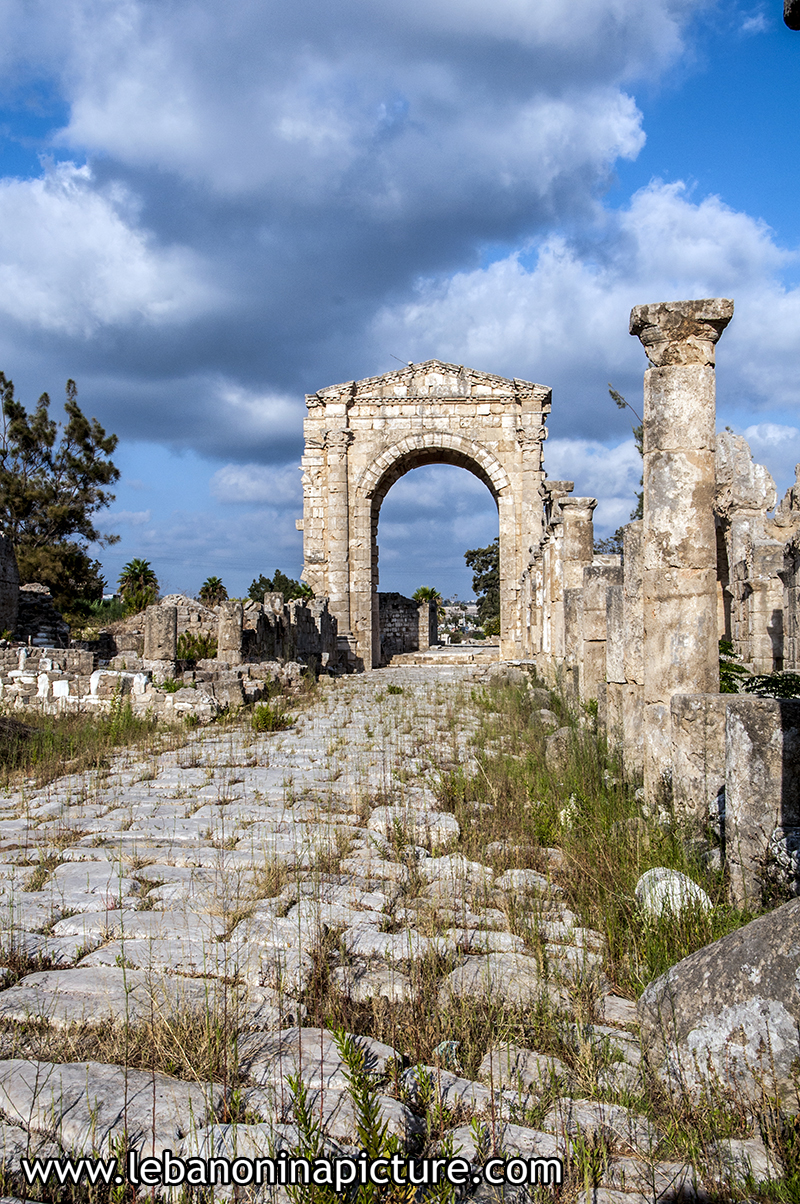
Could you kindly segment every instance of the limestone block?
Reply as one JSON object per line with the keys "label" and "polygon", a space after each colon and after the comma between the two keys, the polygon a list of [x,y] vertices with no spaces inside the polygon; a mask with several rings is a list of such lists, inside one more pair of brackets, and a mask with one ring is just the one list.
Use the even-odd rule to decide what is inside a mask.
{"label": "limestone block", "polygon": [[623,541],[624,554],[623,577],[623,621],[625,637],[624,648],[624,679],[629,682],[644,683],[643,641],[644,637],[643,586],[643,522],[639,520],[627,525],[624,530]]}
{"label": "limestone block", "polygon": [[605,729],[607,738],[612,745],[619,745],[623,743],[624,729],[624,703],[627,684],[608,681],[605,686]]}
{"label": "limestone block", "polygon": [[514,953],[495,953],[484,955],[466,957],[461,965],[443,979],[439,991],[439,1005],[444,1008],[461,998],[474,999],[488,998],[505,1001],[516,1006],[529,1007],[544,997],[556,1006],[563,1005],[564,996],[554,985],[542,978],[540,965],[536,958]]}
{"label": "limestone block", "polygon": [[759,901],[761,890],[776,879],[795,894],[800,890],[800,700],[782,700],[731,695],[727,706],[725,755],[726,779],[725,843],[733,898],[739,904]]}
{"label": "limestone block", "polygon": [[[522,1155],[529,1158],[566,1160],[571,1144],[568,1139],[516,1124],[494,1119],[491,1126],[480,1126],[485,1132],[485,1142],[481,1144],[478,1127],[474,1123],[463,1125],[446,1133],[452,1142],[452,1148],[459,1151],[459,1156],[468,1159],[473,1165],[481,1165],[488,1151],[492,1153],[499,1151],[512,1155]],[[547,1168],[547,1174],[541,1181],[548,1184],[559,1181],[556,1177],[550,1178],[552,1168]],[[555,1163],[552,1170],[555,1175]]]}
{"label": "limestone block", "polygon": [[677,813],[694,817],[703,824],[710,823],[718,825],[724,812],[726,708],[731,696],[724,694],[703,693],[689,695],[675,694],[671,700],[672,783],[674,807]]}
{"label": "limestone block", "polygon": [[637,882],[634,894],[641,909],[647,916],[658,917],[667,912],[677,915],[688,907],[695,907],[708,912],[712,907],[711,901],[706,892],[686,875],[676,870],[665,867],[656,867],[645,872]]}
{"label": "limestone block", "polygon": [[491,1046],[484,1057],[478,1070],[478,1078],[494,1086],[514,1088],[520,1087],[529,1089],[546,1087],[552,1084],[554,1079],[566,1080],[570,1077],[567,1066],[553,1055],[545,1055],[509,1042],[501,1042]]}
{"label": "limestone block", "polygon": [[125,672],[99,669],[91,673],[90,684],[90,694],[95,697],[104,698],[112,698],[116,696],[131,694],[137,675]]}
{"label": "limestone block", "polygon": [[582,700],[597,699],[600,685],[605,684],[606,676],[606,640],[583,641],[583,653],[582,670],[580,682],[580,692]]}
{"label": "limestone block", "polygon": [[570,1136],[581,1134],[585,1137],[602,1134],[609,1140],[648,1150],[656,1149],[659,1139],[659,1135],[647,1118],[619,1105],[582,1099],[562,1098],[552,1107],[541,1124],[545,1130]]}
{"label": "limestone block", "polygon": [[778,1093],[787,1112],[796,1113],[799,1106],[793,1072],[800,1054],[800,900],[794,900],[685,958],[647,987],[638,1004],[643,1050],[656,1072],[671,1089],[685,1090],[697,1098],[717,1081],[736,1092],[736,1098],[761,1111],[765,1094]]}
{"label": "limestone block", "polygon": [[565,651],[568,662],[579,664],[582,659],[583,649],[582,618],[582,589],[564,589],[564,633]]}
{"label": "limestone block", "polygon": [[625,672],[625,653],[626,633],[624,623],[624,586],[620,584],[609,584],[606,593],[606,680],[610,683],[623,683],[627,680]]}
{"label": "limestone block", "polygon": [[671,799],[672,784],[671,763],[671,718],[669,705],[662,703],[643,704],[643,771],[648,803],[658,805]]}
{"label": "limestone block", "polygon": [[144,617],[144,648],[143,657],[147,660],[165,660],[174,661],[177,653],[177,606],[154,605],[147,608]]}

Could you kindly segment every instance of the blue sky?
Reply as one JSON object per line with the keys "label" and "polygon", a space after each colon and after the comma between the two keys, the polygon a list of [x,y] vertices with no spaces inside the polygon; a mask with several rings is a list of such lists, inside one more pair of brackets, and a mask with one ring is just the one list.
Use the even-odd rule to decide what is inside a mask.
{"label": "blue sky", "polygon": [[[151,559],[165,589],[193,592],[214,572],[237,594],[259,573],[302,568],[299,464],[305,392],[433,356],[550,385],[554,391],[545,468],[600,499],[595,518],[601,535],[628,518],[639,472],[627,422],[606,397],[609,380],[636,404],[646,360],[626,328],[631,304],[691,296],[732,295],[737,313],[718,350],[718,419],[746,436],[783,493],[800,458],[800,300],[797,125],[800,37],[784,28],[780,0],[752,4],[675,0],[408,0],[274,3],[254,0],[5,0],[0,20],[0,363],[28,404],[46,389],[60,407],[64,380],[76,378],[83,407],[120,436],[118,497],[101,524],[123,539],[99,554],[110,582],[132,555]],[[385,501],[379,533],[382,588],[411,591],[422,582],[465,596],[470,588],[462,553],[496,534],[496,513],[485,487],[460,469],[420,468],[397,483]]]}

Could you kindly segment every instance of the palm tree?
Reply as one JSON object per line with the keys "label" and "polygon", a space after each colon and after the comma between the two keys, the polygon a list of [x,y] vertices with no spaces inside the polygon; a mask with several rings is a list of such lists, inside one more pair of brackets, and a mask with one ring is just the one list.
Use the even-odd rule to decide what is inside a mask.
{"label": "palm tree", "polygon": [[438,619],[441,620],[444,614],[442,597],[439,591],[435,587],[421,586],[415,592],[412,596],[413,600],[419,603],[429,602],[435,605]]}
{"label": "palm tree", "polygon": [[137,613],[156,601],[159,589],[158,580],[149,561],[139,558],[134,558],[124,566],[118,580],[119,589],[129,613]]}
{"label": "palm tree", "polygon": [[228,598],[228,592],[221,579],[217,576],[210,576],[203,584],[199,591],[198,597],[205,605],[211,607]]}

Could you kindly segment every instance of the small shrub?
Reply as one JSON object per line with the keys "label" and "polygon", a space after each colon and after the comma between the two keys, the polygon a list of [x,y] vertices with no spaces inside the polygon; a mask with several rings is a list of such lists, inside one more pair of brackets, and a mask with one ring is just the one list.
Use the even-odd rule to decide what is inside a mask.
{"label": "small shrub", "polygon": [[749,683],[744,683],[744,679],[750,676],[748,670],[735,658],[732,641],[721,639],[719,643],[719,661],[720,693],[738,693],[744,684],[744,689],[749,689]]}
{"label": "small shrub", "polygon": [[178,638],[177,645],[177,659],[193,667],[198,660],[215,658],[217,651],[217,637],[211,634],[183,632]]}
{"label": "small shrub", "polygon": [[283,699],[279,698],[273,703],[266,702],[258,704],[254,709],[252,717],[252,726],[254,731],[261,732],[270,732],[287,729],[293,725],[296,717],[286,710]]}
{"label": "small shrub", "polygon": [[174,693],[183,688],[185,683],[179,679],[167,678],[159,684],[159,688],[168,693]]}
{"label": "small shrub", "polygon": [[386,693],[392,695],[402,695],[404,692],[403,687],[398,686],[391,684],[387,686]]}

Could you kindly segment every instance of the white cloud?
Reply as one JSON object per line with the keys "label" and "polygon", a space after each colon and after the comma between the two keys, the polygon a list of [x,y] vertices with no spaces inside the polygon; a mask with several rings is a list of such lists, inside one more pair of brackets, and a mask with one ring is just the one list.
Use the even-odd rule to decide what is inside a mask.
{"label": "white cloud", "polygon": [[0,181],[0,310],[21,324],[74,335],[90,335],[101,327],[142,320],[151,325],[179,322],[198,316],[211,305],[215,291],[204,281],[201,261],[191,250],[181,247],[158,248],[153,238],[131,221],[132,198],[118,186],[99,193],[94,186],[89,168],[63,162],[47,168],[41,178],[29,180],[6,178]]}
{"label": "white cloud", "polygon": [[636,503],[636,495],[641,489],[642,461],[632,438],[616,446],[609,446],[603,442],[577,439],[550,439],[545,444],[544,466],[549,477],[556,480],[574,480],[574,495],[598,498],[598,505],[594,513],[595,526],[601,535],[609,534],[630,518],[630,514]]}
{"label": "white cloud", "polygon": [[566,412],[584,430],[607,428],[613,412],[606,397],[606,380],[639,382],[646,363],[640,344],[628,335],[628,315],[633,304],[686,297],[734,296],[737,313],[718,350],[720,402],[800,407],[800,290],[782,287],[778,273],[798,257],[777,245],[765,223],[734,211],[713,195],[694,203],[683,184],[656,182],[636,193],[626,209],[600,215],[595,229],[575,243],[558,234],[478,270],[458,273],[446,280],[420,279],[416,300],[381,310],[374,323],[375,344],[401,346],[406,356],[420,361],[433,355],[555,385],[554,418]]}
{"label": "white cloud", "polygon": [[289,187],[296,205],[314,198],[329,203],[331,187],[343,186],[347,205],[392,212],[412,197],[414,209],[444,192],[454,195],[457,181],[496,179],[501,188],[550,185],[561,173],[607,164],[618,154],[632,154],[641,142],[639,115],[621,87],[637,74],[657,75],[682,52],[682,22],[707,0],[609,0],[472,0],[471,4],[449,0],[345,0],[335,6],[316,0],[278,6],[247,0],[183,0],[167,5],[131,0],[99,5],[93,0],[63,0],[61,5],[8,0],[0,28],[7,58],[19,71],[57,73],[71,110],[61,143],[131,165],[178,174],[226,194],[264,189],[282,198]]}
{"label": "white cloud", "polygon": [[758,9],[743,20],[741,27],[741,32],[747,35],[753,35],[766,32],[769,27],[769,23],[763,11]]}
{"label": "white cloud", "polygon": [[795,471],[800,459],[800,429],[789,425],[771,422],[763,422],[746,427],[742,433],[749,443],[754,458],[757,462],[766,464],[777,486],[779,500],[787,488],[795,483]]}
{"label": "white cloud", "polygon": [[[104,517],[114,525],[125,525],[133,527],[140,527],[150,523],[152,517],[152,513],[150,509],[142,511],[133,511],[127,510],[111,511]],[[131,481],[126,483],[130,485]]]}
{"label": "white cloud", "polygon": [[273,506],[290,506],[298,511],[298,518],[302,504],[302,486],[298,465],[288,466],[282,469],[256,464],[228,464],[215,472],[211,479],[210,492],[221,503],[267,503]]}

